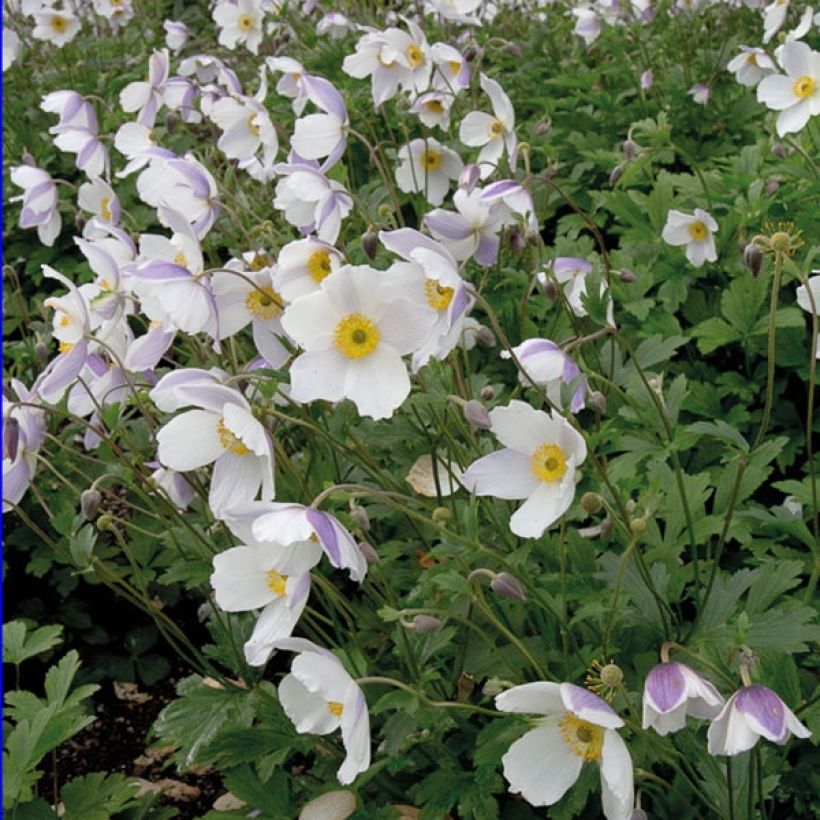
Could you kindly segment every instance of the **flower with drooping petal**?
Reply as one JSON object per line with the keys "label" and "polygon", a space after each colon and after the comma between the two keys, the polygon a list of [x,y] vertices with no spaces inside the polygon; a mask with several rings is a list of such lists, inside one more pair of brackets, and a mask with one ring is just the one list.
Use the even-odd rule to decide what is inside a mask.
{"label": "flower with drooping petal", "polygon": [[290,673],[279,683],[278,692],[281,705],[299,733],[326,735],[340,728],[343,742],[347,754],[337,773],[339,782],[346,785],[353,782],[356,776],[369,768],[371,758],[369,717],[364,694],[335,655],[303,639],[291,639],[277,642],[283,648],[293,647],[299,654],[293,660]]}
{"label": "flower with drooping petal", "polygon": [[588,47],[599,37],[601,30],[601,18],[595,9],[588,7],[578,7],[572,9],[572,15],[577,19],[573,30],[575,34],[581,37]]}
{"label": "flower with drooping petal", "polygon": [[459,131],[459,138],[464,145],[481,148],[477,161],[481,169],[481,176],[484,180],[494,172],[506,148],[509,158],[510,165],[514,170],[517,141],[514,130],[515,124],[515,114],[510,100],[496,81],[482,74],[480,80],[481,88],[489,96],[493,109],[493,115],[477,111],[469,112],[462,121]]}
{"label": "flower with drooping petal", "polygon": [[[587,316],[587,310],[584,302],[587,292],[587,277],[592,271],[593,265],[584,259],[572,257],[556,257],[551,266],[556,281],[564,286],[563,294],[569,308],[574,315],[581,317]],[[614,310],[611,298],[607,297],[607,321],[608,325],[614,325]],[[543,287],[547,280],[547,272],[539,272],[536,278]],[[606,281],[602,279],[599,290],[601,297],[605,295],[607,287]]]}
{"label": "flower with drooping petal", "polygon": [[784,24],[789,7],[790,0],[773,0],[763,11],[763,23],[764,27],[763,42],[765,44],[769,42]]}
{"label": "flower with drooping petal", "polygon": [[687,715],[702,719],[712,720],[721,710],[724,700],[712,683],[705,679],[685,664],[673,661],[667,661],[656,665],[648,674],[645,681],[643,697],[643,729],[651,727],[662,736],[684,728]]}
{"label": "flower with drooping petal", "polygon": [[777,133],[781,136],[800,131],[811,118],[820,114],[820,52],[815,51],[802,41],[793,41],[785,44],[780,53],[780,62],[786,74],[772,74],[762,79],[757,88],[757,99],[769,108],[780,112],[776,122]]}
{"label": "flower with drooping petal", "polygon": [[692,97],[694,102],[701,105],[707,105],[711,91],[710,87],[704,83],[700,82],[695,84],[688,90],[687,94]]}
{"label": "flower with drooping petal", "polygon": [[439,205],[449,191],[452,181],[458,179],[463,169],[463,164],[457,153],[432,138],[423,139],[419,138],[400,148],[398,152],[399,163],[394,174],[399,187],[404,192],[422,192],[430,204]]}
{"label": "flower with drooping petal", "polygon": [[795,716],[778,695],[766,686],[755,684],[742,688],[733,694],[708,729],[708,752],[713,755],[735,756],[751,749],[761,737],[783,746],[792,734],[800,738],[808,738],[811,733]]}
{"label": "flower with drooping petal", "polygon": [[711,214],[697,207],[691,215],[674,209],[669,211],[662,235],[663,240],[673,246],[686,245],[686,257],[690,263],[696,267],[702,266],[705,261],[713,262],[717,260],[717,253],[713,234],[718,231],[718,225]]}
{"label": "flower with drooping petal", "polygon": [[[585,405],[586,384],[585,379],[581,377],[581,372],[574,360],[555,343],[550,340],[541,338],[532,338],[525,341],[511,350],[525,372],[519,372],[519,381],[524,386],[530,386],[532,382],[544,388],[550,401],[559,408],[563,407],[562,386],[576,383],[568,407],[572,413],[578,413]],[[510,351],[502,350],[500,356],[505,359],[511,359]]]}
{"label": "flower with drooping petal", "polygon": [[163,101],[163,94],[164,86],[168,79],[170,67],[168,50],[153,51],[149,59],[148,76],[147,81],[139,81],[130,83],[120,92],[119,101],[124,112],[138,112],[137,122],[150,128],[154,125],[159,108]]}
{"label": "flower with drooping petal", "polygon": [[748,87],[754,87],[765,77],[776,71],[776,66],[773,60],[763,49],[741,46],[741,52],[727,64],[727,70],[733,73],[737,81],[741,84]]}
{"label": "flower with drooping petal", "polygon": [[326,172],[343,154],[347,144],[347,134],[349,126],[348,116],[343,96],[334,85],[324,78],[305,75],[303,79],[303,88],[309,100],[324,112],[308,115],[297,120],[295,124],[291,144],[294,151],[306,160],[315,160],[326,158],[321,169]]}
{"label": "flower with drooping petal", "polygon": [[471,464],[461,480],[464,486],[476,495],[524,501],[509,520],[512,533],[525,538],[537,538],[567,511],[575,495],[575,468],[585,460],[587,451],[583,437],[559,414],[554,411],[550,414],[533,408],[524,402],[513,399],[507,407],[497,407],[490,411],[493,433],[505,448],[481,458]]}
{"label": "flower with drooping petal", "polygon": [[166,46],[177,55],[185,45],[189,36],[189,32],[187,27],[183,22],[179,21],[165,20],[163,23],[163,28],[166,34]]}
{"label": "flower with drooping petal", "polygon": [[629,820],[632,812],[634,788],[632,760],[625,743],[616,730],[624,725],[623,721],[605,701],[591,692],[570,683],[535,682],[514,687],[496,696],[495,705],[500,711],[544,715],[537,725],[514,743],[502,758],[504,773],[510,792],[519,793],[533,806],[548,806],[557,803],[577,780],[585,762],[596,762],[600,770],[603,815],[609,820]]}
{"label": "flower with drooping petal", "polygon": [[410,380],[402,356],[418,349],[434,319],[427,311],[405,299],[394,297],[380,273],[366,266],[344,266],[322,281],[318,291],[301,297],[288,306],[282,318],[283,329],[305,350],[291,365],[291,398],[302,403],[320,399],[336,402],[348,397],[355,403],[360,414],[376,419],[389,418],[410,392]]}
{"label": "flower with drooping petal", "polygon": [[[36,405],[38,397],[15,378],[9,380],[9,397],[3,394],[3,512],[8,511],[13,504],[18,504],[25,494],[37,469],[37,454],[44,441],[46,430],[45,411],[31,405]],[[27,406],[21,406],[16,402],[24,402]]]}
{"label": "flower with drooping petal", "polygon": [[263,12],[259,0],[237,0],[233,2],[226,0],[220,0],[214,9],[212,15],[215,22],[220,29],[218,43],[233,51],[238,44],[243,44],[252,54],[256,55],[263,36]]}
{"label": "flower with drooping petal", "polygon": [[23,189],[23,194],[19,197],[11,197],[10,201],[22,200],[23,205],[18,223],[20,228],[36,227],[40,242],[48,247],[52,246],[62,227],[62,221],[58,208],[58,196],[57,187],[49,173],[35,165],[33,159],[29,161],[25,160],[22,165],[10,168],[10,177],[13,184]]}

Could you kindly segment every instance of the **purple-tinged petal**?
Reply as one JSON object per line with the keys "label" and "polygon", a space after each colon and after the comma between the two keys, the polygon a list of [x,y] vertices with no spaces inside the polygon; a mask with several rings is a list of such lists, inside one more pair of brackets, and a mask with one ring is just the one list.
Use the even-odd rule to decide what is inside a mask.
{"label": "purple-tinged petal", "polygon": [[460,214],[442,209],[437,209],[424,216],[424,223],[430,230],[449,240],[458,241],[468,238],[473,232],[473,227],[467,219]]}
{"label": "purple-tinged petal", "polygon": [[787,733],[785,722],[785,707],[779,696],[770,689],[762,685],[757,684],[743,688],[738,692],[733,706],[737,712],[744,714],[756,724],[755,728],[766,738],[775,742],[781,742]]}
{"label": "purple-tinged petal", "polygon": [[332,565],[338,568],[342,566],[342,559],[340,546],[333,526],[328,515],[320,511],[313,508],[306,508],[305,513],[306,517],[310,524],[313,528],[320,542]]}
{"label": "purple-tinged petal", "polygon": [[609,705],[606,701],[589,691],[571,683],[562,683],[560,686],[562,699],[567,709],[582,719],[610,729],[620,728],[624,725],[622,720]]}
{"label": "purple-tinged petal", "polygon": [[656,712],[666,713],[678,707],[687,694],[687,687],[685,675],[681,665],[675,662],[657,664],[648,674],[645,681],[644,697],[649,699]]}
{"label": "purple-tinged petal", "polygon": [[478,246],[474,254],[475,261],[483,267],[490,267],[495,264],[498,256],[500,241],[499,236],[492,234],[481,234]]}

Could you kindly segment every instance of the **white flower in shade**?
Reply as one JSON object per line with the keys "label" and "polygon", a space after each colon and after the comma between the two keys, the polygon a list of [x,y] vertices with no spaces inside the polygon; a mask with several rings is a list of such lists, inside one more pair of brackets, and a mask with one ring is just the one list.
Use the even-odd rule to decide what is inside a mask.
{"label": "white flower in shade", "polygon": [[288,306],[281,320],[285,330],[305,351],[291,364],[291,398],[302,403],[320,399],[338,401],[348,397],[355,403],[360,414],[376,419],[389,418],[409,394],[411,386],[406,366],[401,357],[416,350],[425,338],[434,318],[423,307],[393,296],[380,273],[366,266],[344,266],[321,282],[319,291],[301,297]]}
{"label": "white flower in shade", "polygon": [[94,217],[84,225],[83,234],[86,238],[98,238],[107,235],[105,226],[116,226],[119,222],[121,211],[119,200],[112,188],[103,179],[95,179],[81,185],[78,191],[77,203],[80,208]]}
{"label": "white flower in shade", "polygon": [[80,21],[72,12],[65,10],[57,10],[45,8],[33,14],[36,25],[31,34],[35,39],[48,41],[60,48],[75,38],[81,27]]}
{"label": "white flower in shade", "polygon": [[316,26],[316,33],[320,36],[327,35],[333,40],[342,39],[350,32],[355,30],[356,26],[343,14],[339,12],[328,12],[318,22]]}
{"label": "white flower in shade", "polygon": [[733,73],[737,81],[741,84],[748,87],[754,87],[766,76],[776,71],[776,66],[773,60],[763,49],[741,46],[741,52],[727,64],[727,70]]}
{"label": "white flower in shade", "polygon": [[814,51],[805,43],[798,41],[785,43],[780,54],[780,62],[786,74],[772,74],[762,79],[757,88],[757,99],[769,108],[780,112],[776,124],[777,133],[781,136],[800,131],[812,116],[820,115],[820,52]]}
{"label": "white flower in shade", "polygon": [[163,23],[163,27],[166,33],[166,44],[168,48],[176,54],[185,46],[189,36],[189,32],[187,26],[183,23],[179,21],[165,20]]}
{"label": "white flower in shade", "polygon": [[20,43],[19,37],[13,29],[3,27],[2,58],[2,71],[5,72],[17,59],[19,55]]}
{"label": "white flower in shade", "polygon": [[[813,7],[809,6],[804,11],[796,27],[788,32],[785,36],[785,42],[789,42],[802,39],[807,34],[811,31],[813,26],[820,25],[820,14],[815,15]],[[779,57],[778,53],[783,46],[779,46],[775,51],[775,55]]]}
{"label": "white flower in shade", "polygon": [[708,729],[708,752],[713,755],[735,756],[751,749],[761,737],[783,746],[792,734],[800,738],[807,738],[812,734],[796,717],[776,693],[763,685],[757,684],[742,688],[733,694]]}
{"label": "white flower in shade", "polygon": [[274,286],[286,302],[291,302],[301,296],[318,290],[323,280],[342,265],[344,260],[343,254],[331,245],[314,237],[310,237],[287,244],[280,249],[273,275]]}
{"label": "white flower in shade", "polygon": [[[527,339],[517,347],[512,348],[512,352],[525,372],[519,372],[519,382],[526,387],[534,383],[544,388],[550,401],[559,408],[564,406],[562,386],[576,384],[569,401],[569,410],[575,414],[585,407],[586,383],[575,361],[555,343],[550,340],[541,338]],[[511,353],[504,349],[500,354],[503,359],[512,359]]]}
{"label": "white flower in shade", "polygon": [[784,24],[789,7],[789,0],[773,0],[763,11],[763,23],[764,27],[763,42],[764,44],[769,42]]}
{"label": "white flower in shade", "polygon": [[688,90],[687,94],[691,96],[694,102],[701,105],[707,105],[709,99],[711,90],[708,84],[702,83],[696,83]]}
{"label": "white flower in shade", "polygon": [[[195,407],[176,416],[157,432],[158,460],[167,467],[184,473],[214,463],[208,502],[215,516],[219,517],[233,506],[251,501],[260,493],[263,500],[273,499],[274,493],[273,450],[269,434],[252,414],[250,406],[241,394],[227,387],[194,382],[178,387],[177,392],[179,406]],[[155,402],[167,383],[165,376],[149,394]],[[178,378],[179,370],[168,375]]]}
{"label": "white flower in shade", "polygon": [[634,788],[632,760],[625,743],[616,730],[625,724],[604,700],[587,690],[570,683],[535,682],[514,687],[496,696],[495,705],[500,711],[544,715],[535,727],[514,743],[502,758],[504,776],[509,784],[509,792],[520,793],[533,806],[548,806],[557,803],[578,779],[585,762],[595,762],[599,765],[603,813],[607,820],[629,820],[632,812]]}
{"label": "white flower in shade", "polygon": [[[808,286],[802,284],[796,288],[796,295],[797,303],[803,310],[820,316],[820,275],[814,275],[807,280]],[[816,354],[816,358],[820,359],[820,334],[818,334]]]}
{"label": "white flower in shade", "polygon": [[58,208],[59,201],[57,187],[48,172],[35,166],[32,160],[10,169],[10,179],[13,184],[23,189],[23,194],[18,197],[10,197],[11,202],[22,200],[22,208],[18,225],[23,229],[36,227],[39,240],[43,245],[52,246],[62,227],[62,220]]}
{"label": "white flower in shade", "polygon": [[[572,257],[556,257],[551,266],[556,281],[564,286],[563,294],[569,308],[575,316],[584,317],[588,313],[583,301],[587,293],[587,277],[592,271],[593,265],[584,259]],[[607,324],[614,326],[614,308],[611,298],[607,298]],[[539,272],[536,278],[540,285],[545,286],[547,279],[547,272]],[[600,284],[599,292],[602,297],[606,294],[607,284],[603,279]]]}
{"label": "white flower in shade", "polygon": [[463,169],[463,163],[456,153],[432,138],[423,139],[419,138],[400,148],[398,152],[399,163],[395,172],[396,181],[403,192],[422,192],[430,204],[439,205],[449,191],[452,181],[458,179]]}
{"label": "white flower in shade", "polygon": [[277,643],[283,648],[293,647],[299,653],[292,662],[290,674],[284,677],[278,688],[278,696],[283,709],[293,723],[297,732],[324,735],[340,729],[347,755],[337,773],[339,782],[346,785],[353,782],[357,775],[369,769],[371,756],[369,716],[364,694],[334,654],[304,640],[291,639]]}
{"label": "white flower in shade", "polygon": [[506,148],[509,157],[510,167],[514,169],[517,141],[514,130],[515,124],[514,110],[509,99],[496,81],[482,74],[480,79],[481,87],[490,98],[493,109],[493,115],[477,111],[469,112],[462,121],[459,131],[459,138],[464,145],[481,148],[477,161],[481,169],[481,178],[486,179],[495,170]]}
{"label": "white flower in shade", "polygon": [[507,407],[497,407],[490,411],[493,433],[505,448],[481,458],[471,464],[461,480],[464,486],[476,495],[526,501],[510,518],[511,531],[520,537],[537,538],[567,511],[574,497],[576,467],[585,460],[587,451],[583,437],[558,413],[547,414],[521,401],[512,400]]}
{"label": "white flower in shade", "polygon": [[717,260],[717,253],[713,234],[718,231],[718,224],[710,214],[702,209],[696,208],[693,214],[687,214],[677,210],[670,210],[662,234],[663,240],[673,246],[686,246],[686,257],[690,263],[696,267],[700,267],[705,261],[713,262]]}
{"label": "white flower in shade", "polygon": [[711,720],[719,713],[725,701],[712,683],[702,677],[684,663],[668,661],[656,665],[647,675],[644,686],[643,701],[643,728],[652,727],[661,736],[684,728],[687,715],[698,718]]}
{"label": "white flower in shade", "polygon": [[450,122],[450,110],[454,99],[451,94],[438,91],[430,91],[419,95],[409,109],[411,113],[415,113],[423,124],[429,127],[438,126],[445,130],[449,128]]}
{"label": "white flower in shade", "polygon": [[263,12],[259,0],[237,0],[234,4],[225,0],[221,0],[213,10],[213,19],[220,29],[218,43],[233,51],[238,44],[243,44],[252,54],[256,55],[263,36]]}
{"label": "white flower in shade", "polygon": [[579,7],[572,9],[572,14],[576,19],[574,33],[582,38],[588,47],[599,37],[601,30],[601,18],[595,10],[589,7]]}

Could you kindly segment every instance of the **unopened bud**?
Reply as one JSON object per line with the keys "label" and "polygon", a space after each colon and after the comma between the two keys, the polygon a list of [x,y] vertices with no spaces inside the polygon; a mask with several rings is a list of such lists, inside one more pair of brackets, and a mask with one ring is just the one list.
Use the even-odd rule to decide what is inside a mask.
{"label": "unopened bud", "polygon": [[89,521],[94,519],[99,508],[102,498],[100,492],[94,489],[88,489],[82,492],[80,499],[80,505],[84,517]]}
{"label": "unopened bud", "polygon": [[757,277],[760,271],[762,264],[764,255],[762,249],[753,243],[748,243],[743,252],[744,263],[753,277]]}
{"label": "unopened bud", "polygon": [[545,296],[552,301],[557,301],[559,294],[559,290],[554,280],[550,277],[545,276],[542,281]]}
{"label": "unopened bud", "polygon": [[366,532],[370,529],[370,521],[366,509],[358,505],[351,506],[350,513],[351,517],[361,531]]}
{"label": "unopened bud", "polygon": [[490,588],[497,594],[503,597],[520,601],[527,601],[526,595],[520,582],[512,575],[506,572],[500,572],[490,581]]}
{"label": "unopened bud", "polygon": [[648,820],[648,815],[644,810],[635,808],[632,812],[631,817],[630,815],[630,820]]}
{"label": "unopened bud", "polygon": [[526,238],[520,226],[516,225],[511,228],[509,235],[509,242],[510,248],[514,253],[519,254],[526,248]]}
{"label": "unopened bud", "polygon": [[489,328],[482,326],[476,333],[475,338],[477,345],[486,348],[494,348],[496,345],[496,339],[494,334]]}
{"label": "unopened bud", "polygon": [[421,614],[415,616],[412,621],[412,628],[417,632],[424,634],[432,633],[438,631],[443,626],[443,622],[439,619],[431,616]]}
{"label": "unopened bud", "polygon": [[179,117],[172,112],[168,113],[165,119],[165,127],[169,135],[174,132],[179,122]]}
{"label": "unopened bud", "polygon": [[381,203],[378,208],[378,212],[380,219],[385,220],[389,220],[393,213],[393,209],[390,205],[386,203]]}
{"label": "unopened bud", "polygon": [[476,164],[472,163],[464,166],[463,170],[459,176],[458,187],[469,193],[474,189],[480,178],[480,167]]}
{"label": "unopened bud", "polygon": [[540,136],[547,134],[552,128],[552,123],[550,118],[539,121],[535,127],[534,131],[535,135]]}
{"label": "unopened bud", "polygon": [[633,535],[638,536],[644,533],[647,527],[646,519],[642,518],[635,518],[630,521],[630,530]]}
{"label": "unopened bud", "polygon": [[772,152],[777,158],[782,159],[786,159],[787,153],[785,147],[781,143],[775,142],[777,143],[773,143],[771,148]]}
{"label": "unopened bud", "polygon": [[623,174],[625,167],[622,162],[614,167],[611,173],[609,178],[609,182],[610,186],[614,186],[616,184]]}
{"label": "unopened bud", "polygon": [[469,423],[480,429],[489,430],[493,426],[487,409],[478,401],[473,399],[466,402],[463,408],[463,415]]}
{"label": "unopened bud", "polygon": [[629,499],[625,505],[625,509],[627,513],[631,515],[635,510],[637,506],[635,501],[633,499]]}
{"label": "unopened bud", "polygon": [[641,89],[646,90],[650,89],[654,82],[654,75],[652,70],[646,70],[641,74],[640,79],[640,83]]}
{"label": "unopened bud", "polygon": [[13,462],[17,458],[20,429],[19,423],[17,419],[13,417],[4,418],[3,429],[3,450],[4,460],[8,459]]}
{"label": "unopened bud", "polygon": [[466,48],[464,52],[464,59],[468,62],[472,62],[478,57],[479,53],[478,47],[471,45]]}
{"label": "unopened bud", "polygon": [[443,524],[451,520],[452,516],[450,510],[444,507],[436,507],[432,513],[432,520],[437,524]]}
{"label": "unopened bud", "polygon": [[48,362],[49,354],[48,346],[43,341],[38,341],[34,347],[35,356],[40,364],[44,365]]}
{"label": "unopened bud", "polygon": [[494,697],[504,691],[506,687],[503,681],[495,676],[486,680],[482,687],[482,692],[485,696]]}
{"label": "unopened bud", "polygon": [[607,401],[605,396],[599,391],[592,391],[587,394],[586,401],[587,405],[597,413],[600,415],[604,415],[607,410]]}
{"label": "unopened bud", "polygon": [[375,549],[367,542],[363,541],[358,543],[358,547],[360,552],[368,564],[378,563],[380,559]]}
{"label": "unopened bud", "polygon": [[774,195],[779,189],[779,182],[774,179],[769,179],[766,184],[765,191],[766,195],[770,197]]}
{"label": "unopened bud", "polygon": [[597,493],[589,492],[585,492],[581,498],[581,507],[587,512],[591,514],[596,514],[602,509],[603,505],[601,497]]}
{"label": "unopened bud", "polygon": [[631,138],[627,138],[627,140],[623,144],[623,152],[625,157],[627,161],[631,161],[636,155],[638,146]]}
{"label": "unopened bud", "polygon": [[495,396],[495,389],[491,385],[487,385],[482,388],[479,395],[482,401],[491,401]]}
{"label": "unopened bud", "polygon": [[456,698],[458,702],[464,702],[470,699],[475,688],[476,682],[475,676],[468,672],[462,672],[457,681],[457,689]]}
{"label": "unopened bud", "polygon": [[633,271],[629,269],[625,268],[620,270],[618,274],[620,281],[626,284],[631,284],[637,282],[637,277]]}
{"label": "unopened bud", "polygon": [[516,43],[512,42],[508,42],[504,47],[504,51],[517,59],[521,59],[523,57],[523,53],[520,47]]}
{"label": "unopened bud", "polygon": [[116,530],[116,527],[114,519],[110,514],[103,514],[97,519],[96,524],[97,529],[101,531],[111,531]]}
{"label": "unopened bud", "polygon": [[600,528],[600,537],[603,539],[607,538],[612,532],[614,528],[614,522],[611,517],[607,516],[602,522]]}
{"label": "unopened bud", "polygon": [[361,246],[365,254],[371,262],[374,260],[376,256],[378,248],[378,239],[376,234],[372,231],[367,231],[361,238]]}

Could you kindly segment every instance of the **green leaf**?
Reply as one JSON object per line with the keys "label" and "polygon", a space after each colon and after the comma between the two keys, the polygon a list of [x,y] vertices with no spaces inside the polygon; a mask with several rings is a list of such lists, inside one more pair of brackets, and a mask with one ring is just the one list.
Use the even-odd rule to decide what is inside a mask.
{"label": "green leaf", "polygon": [[109,820],[118,812],[136,802],[137,786],[132,779],[120,774],[109,774],[102,772],[96,772],[84,776],[75,778],[64,785],[61,790],[60,795],[65,808],[64,820]]}
{"label": "green leaf", "polygon": [[712,317],[700,323],[692,329],[692,334],[697,340],[697,345],[701,353],[707,354],[719,348],[737,341],[741,338],[740,334],[730,325],[722,319],[717,317]]}
{"label": "green leaf", "polygon": [[224,783],[226,788],[238,798],[245,801],[249,807],[262,811],[263,816],[285,820],[294,816],[289,796],[291,791],[290,779],[284,771],[275,771],[267,782],[262,782],[252,767],[245,765],[225,772]]}
{"label": "green leaf", "polygon": [[686,430],[695,433],[711,436],[731,446],[735,447],[743,452],[749,452],[749,444],[741,433],[721,419],[713,421],[705,421],[697,422],[687,426]]}
{"label": "green leaf", "polygon": [[757,576],[750,587],[746,601],[746,611],[751,615],[765,611],[783,593],[796,586],[800,583],[799,577],[803,569],[804,564],[800,561],[769,561],[754,571]]}
{"label": "green leaf", "polygon": [[50,625],[41,627],[30,633],[27,632],[27,625],[22,620],[15,620],[3,625],[3,662],[18,664],[27,659],[47,651],[58,645],[62,640],[63,627],[59,625]]}

